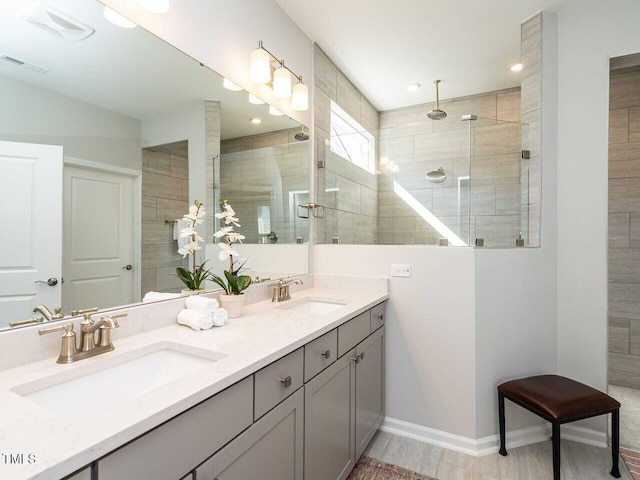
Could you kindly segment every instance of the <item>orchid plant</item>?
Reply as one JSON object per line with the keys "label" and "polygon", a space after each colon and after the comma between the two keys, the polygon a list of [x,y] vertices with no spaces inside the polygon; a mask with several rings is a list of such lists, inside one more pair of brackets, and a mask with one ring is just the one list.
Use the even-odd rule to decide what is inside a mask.
{"label": "orchid plant", "polygon": [[246,237],[234,231],[234,227],[241,227],[233,209],[226,199],[219,202],[221,211],[214,216],[225,223],[214,235],[214,237],[221,240],[218,244],[220,251],[217,257],[222,261],[229,260],[229,269],[224,271],[224,278],[211,273],[211,279],[223,289],[227,295],[240,295],[251,283],[251,277],[239,274],[245,262],[236,267],[233,257],[238,256],[238,252],[233,247],[236,242],[240,243]]}
{"label": "orchid plant", "polygon": [[176,274],[189,290],[199,290],[206,279],[210,274],[210,271],[204,268],[206,261],[198,266],[196,258],[196,252],[202,249],[198,243],[205,240],[196,232],[196,226],[203,223],[203,219],[206,213],[203,207],[203,203],[195,200],[193,205],[190,206],[189,213],[183,216],[183,220],[187,223],[187,227],[183,228],[180,232],[180,238],[190,238],[189,243],[182,248],[178,249],[178,253],[183,255],[183,259],[188,255],[192,255],[192,271],[181,267],[176,267]]}

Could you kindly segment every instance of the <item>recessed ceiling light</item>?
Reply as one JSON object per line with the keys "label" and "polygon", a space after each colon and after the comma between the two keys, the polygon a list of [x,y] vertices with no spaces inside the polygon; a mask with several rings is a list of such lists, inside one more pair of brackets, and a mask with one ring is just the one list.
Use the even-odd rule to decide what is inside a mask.
{"label": "recessed ceiling light", "polygon": [[226,78],[224,78],[223,81],[223,87],[229,90],[234,91],[238,91],[242,90],[242,88]]}
{"label": "recessed ceiling light", "polygon": [[523,69],[523,65],[522,63],[519,63],[512,65],[510,68],[511,71],[516,72],[520,71]]}
{"label": "recessed ceiling light", "polygon": [[275,116],[282,116],[283,114],[282,112],[272,106],[269,106],[269,114]]}
{"label": "recessed ceiling light", "polygon": [[257,105],[264,104],[265,102],[253,94],[249,93],[249,102]]}
{"label": "recessed ceiling light", "polygon": [[256,124],[256,125],[261,123],[263,121],[259,118],[255,117],[250,119],[251,123]]}
{"label": "recessed ceiling light", "polygon": [[414,92],[420,89],[421,88],[421,84],[419,83],[415,83],[407,85],[406,89],[410,92]]}
{"label": "recessed ceiling light", "polygon": [[135,28],[137,25],[120,14],[106,6],[105,5],[104,11],[104,15],[107,20],[113,24],[119,27],[126,28]]}

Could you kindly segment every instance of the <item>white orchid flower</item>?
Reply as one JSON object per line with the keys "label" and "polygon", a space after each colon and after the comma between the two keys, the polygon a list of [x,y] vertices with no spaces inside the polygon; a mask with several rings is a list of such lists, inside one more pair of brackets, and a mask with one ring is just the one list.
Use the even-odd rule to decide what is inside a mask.
{"label": "white orchid flower", "polygon": [[214,237],[217,238],[219,238],[229,234],[229,233],[233,231],[233,227],[232,226],[228,226],[226,227],[222,227],[221,229],[214,233]]}
{"label": "white orchid flower", "polygon": [[236,232],[229,232],[228,234],[227,232],[227,237],[230,243],[233,243],[237,241],[241,243],[242,243],[241,240],[245,239],[245,236]]}
{"label": "white orchid flower", "polygon": [[228,244],[220,242],[218,245],[221,249],[221,250],[218,255],[219,260],[223,261],[227,260],[230,256],[237,256],[238,252],[235,250]]}
{"label": "white orchid flower", "polygon": [[193,229],[193,227],[187,227],[180,230],[180,237],[184,238],[189,237],[195,234],[197,234],[196,230]]}

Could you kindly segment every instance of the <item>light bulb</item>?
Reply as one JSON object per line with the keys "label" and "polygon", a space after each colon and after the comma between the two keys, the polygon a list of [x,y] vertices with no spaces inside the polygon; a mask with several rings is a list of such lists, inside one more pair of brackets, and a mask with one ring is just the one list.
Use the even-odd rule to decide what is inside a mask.
{"label": "light bulb", "polygon": [[250,119],[251,123],[256,124],[256,125],[261,123],[263,121],[259,118],[255,117]]}
{"label": "light bulb", "polygon": [[291,97],[292,91],[291,80],[291,76],[289,72],[283,65],[275,70],[274,74],[273,85],[273,93],[274,97],[283,99]]}
{"label": "light bulb", "polygon": [[309,106],[308,97],[308,88],[305,84],[300,81],[296,84],[293,87],[291,103],[291,109],[298,111],[304,111],[308,110]]}
{"label": "light bulb", "polygon": [[258,48],[251,53],[250,66],[250,80],[256,83],[268,83],[271,79],[270,57],[267,51],[262,48]]}

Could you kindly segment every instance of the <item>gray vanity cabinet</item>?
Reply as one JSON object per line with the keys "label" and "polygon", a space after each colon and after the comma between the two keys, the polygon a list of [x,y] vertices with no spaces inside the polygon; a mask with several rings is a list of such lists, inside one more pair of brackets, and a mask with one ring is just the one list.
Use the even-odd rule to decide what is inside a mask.
{"label": "gray vanity cabinet", "polygon": [[198,480],[246,480],[253,479],[276,480],[303,480],[304,408],[304,389],[300,388],[293,394],[268,413],[247,430],[195,470],[195,475]]}
{"label": "gray vanity cabinet", "polygon": [[356,347],[356,357],[358,361],[355,367],[356,371],[355,380],[355,396],[356,400],[355,413],[355,459],[359,458],[363,453],[384,419],[384,329],[380,328]]}
{"label": "gray vanity cabinet", "polygon": [[355,364],[352,358],[355,354],[355,349],[338,359],[338,360],[305,385],[305,480],[341,480],[346,478],[354,466],[355,458]]}
{"label": "gray vanity cabinet", "polygon": [[64,480],[91,480],[92,478],[91,467],[87,467],[87,468],[70,476],[65,478]]}

